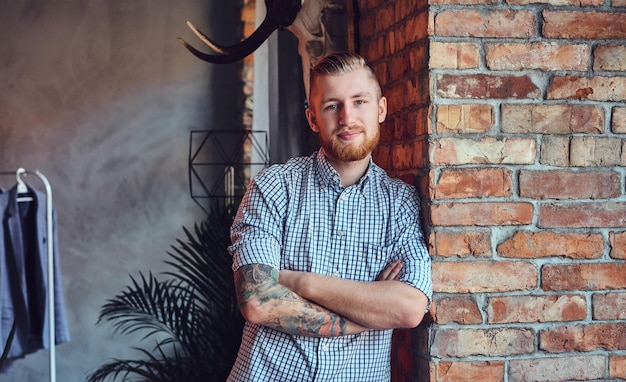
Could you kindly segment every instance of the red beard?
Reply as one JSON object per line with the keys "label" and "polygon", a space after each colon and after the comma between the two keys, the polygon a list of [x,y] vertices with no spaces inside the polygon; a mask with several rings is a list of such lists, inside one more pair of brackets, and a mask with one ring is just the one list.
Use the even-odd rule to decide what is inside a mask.
{"label": "red beard", "polygon": [[[335,160],[345,162],[359,161],[370,155],[373,150],[377,145],[379,141],[380,135],[379,129],[376,129],[374,136],[371,137],[365,136],[365,140],[361,145],[349,144],[347,145],[342,142],[334,135],[327,140],[321,134],[320,137],[321,145],[326,155]],[[362,127],[358,126],[353,129],[355,130],[363,132],[366,130]]]}

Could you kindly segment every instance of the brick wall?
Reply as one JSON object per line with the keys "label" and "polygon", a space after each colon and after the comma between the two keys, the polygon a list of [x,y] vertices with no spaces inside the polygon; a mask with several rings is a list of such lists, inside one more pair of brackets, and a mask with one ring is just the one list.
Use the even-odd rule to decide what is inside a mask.
{"label": "brick wall", "polygon": [[[381,141],[374,154],[375,161],[389,173],[419,187],[423,195],[428,196],[428,129],[429,98],[428,73],[428,7],[427,0],[401,0],[393,1],[371,0],[358,0],[359,17],[360,54],[364,56],[377,74],[388,100],[388,115],[386,121],[381,128]],[[392,357],[394,361],[392,372],[394,381],[415,381],[417,377],[422,378],[429,375],[428,349],[429,333],[427,324],[416,330],[399,330],[395,331]],[[423,209],[424,223],[428,224],[428,198],[424,198],[425,204]]]}
{"label": "brick wall", "polygon": [[[244,57],[242,71],[242,92],[245,99],[243,107],[241,124],[244,130],[249,131],[253,130],[254,83],[254,53]],[[256,0],[243,0],[241,13],[242,29],[242,39],[247,38],[255,31],[256,27],[255,23],[256,19]],[[250,163],[253,161],[252,157],[253,150],[252,140],[248,139],[243,141],[242,154],[244,158],[241,158],[243,163]],[[245,184],[247,184],[251,178],[251,167],[245,165],[238,177],[245,179]]]}
{"label": "brick wall", "polygon": [[426,0],[402,0],[396,1],[362,0],[358,2],[360,39],[361,43],[359,52],[371,65],[380,81],[388,100],[388,115],[381,132],[381,142],[374,155],[377,163],[393,175],[401,178],[410,183],[416,182],[420,175],[428,170],[428,129],[427,125],[429,108],[428,75],[428,39],[426,26],[428,22],[427,4]]}
{"label": "brick wall", "polygon": [[[376,161],[392,175],[419,186],[425,199],[423,215],[434,262],[435,303],[423,326],[417,329],[397,331],[394,336],[393,381],[519,381],[620,380],[626,378],[626,106],[626,0],[430,0],[358,0],[360,52],[372,64],[389,99],[389,116],[382,129],[381,144],[374,154]],[[251,96],[252,61],[247,61],[244,71],[245,93]],[[244,14],[254,7],[254,0],[245,1]]]}
{"label": "brick wall", "polygon": [[506,2],[433,0],[429,14],[431,100],[430,166],[431,238],[436,299],[431,341],[431,381],[461,381],[471,377],[481,381],[544,381],[593,380],[626,378],[626,224],[625,167],[626,163],[626,76],[626,10],[624,1],[538,1],[514,0]]}
{"label": "brick wall", "polygon": [[[487,0],[431,0],[431,5],[413,1],[359,0],[361,52],[374,66],[389,100],[390,112],[375,159],[393,175],[420,185],[427,202],[424,212],[434,263],[435,303],[431,312],[434,323],[412,331],[399,331],[394,338],[394,381],[546,381],[626,379],[626,156],[626,2],[622,0],[512,0],[504,2]],[[431,356],[426,366],[420,354]]]}

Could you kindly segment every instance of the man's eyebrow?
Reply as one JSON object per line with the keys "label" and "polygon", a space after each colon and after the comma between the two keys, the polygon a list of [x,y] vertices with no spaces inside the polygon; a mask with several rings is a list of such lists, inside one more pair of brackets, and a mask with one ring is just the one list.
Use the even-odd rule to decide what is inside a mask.
{"label": "man's eyebrow", "polygon": [[323,104],[325,103],[338,101],[338,99],[334,97],[331,97],[322,99],[321,100],[320,102]]}
{"label": "man's eyebrow", "polygon": [[[351,99],[368,97],[372,97],[372,93],[370,92],[360,92],[350,96]],[[339,99],[335,97],[328,97],[330,98],[325,98],[321,100],[321,103],[335,102],[339,101]]]}

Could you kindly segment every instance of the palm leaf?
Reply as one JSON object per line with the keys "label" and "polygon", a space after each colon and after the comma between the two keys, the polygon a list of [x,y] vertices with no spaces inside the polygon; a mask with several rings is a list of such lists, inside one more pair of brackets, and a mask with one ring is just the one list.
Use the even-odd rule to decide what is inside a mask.
{"label": "palm leaf", "polygon": [[[187,239],[186,243],[178,239],[179,248],[173,247],[174,253],[168,252],[172,260],[165,262],[173,267],[175,271],[165,273],[191,284],[198,294],[197,298],[206,305],[218,304],[218,308],[231,308],[234,294],[234,287],[232,275],[230,271],[231,258],[227,250],[227,245],[222,244],[230,242],[227,222],[232,222],[232,214],[224,210],[215,219],[203,221],[201,225],[194,225],[195,236],[184,228]],[[206,273],[216,269],[222,269],[224,272],[214,273],[214,277],[207,278]],[[232,294],[224,293],[224,286],[229,288]],[[214,256],[208,257],[204,254],[213,252]]]}
{"label": "palm leaf", "polygon": [[204,222],[194,225],[193,232],[183,227],[185,241],[179,239],[168,253],[170,260],[164,261],[174,269],[163,273],[168,279],[161,281],[150,272],[146,275],[140,272],[138,277],[130,276],[131,283],[117,295],[106,302],[101,309],[98,324],[105,322],[111,323],[115,334],[126,335],[133,333],[142,333],[141,341],[156,337],[153,348],[135,347],[142,357],[136,360],[113,359],[101,366],[87,377],[87,382],[97,382],[109,380],[138,381],[225,381],[236,354],[241,338],[243,320],[237,307],[231,268],[231,259],[227,251],[230,241],[228,230],[234,216],[232,209],[215,209]]}
{"label": "palm leaf", "polygon": [[141,283],[131,276],[132,286],[128,286],[122,293],[109,300],[102,308],[98,322],[107,321],[112,323],[114,330],[117,334],[128,334],[140,331],[147,331],[146,337],[158,333],[164,333],[168,335],[177,335],[182,324],[187,321],[195,304],[190,297],[190,292],[184,288],[176,287],[181,282],[175,280],[159,281],[150,273],[147,279],[141,272],[140,275]]}

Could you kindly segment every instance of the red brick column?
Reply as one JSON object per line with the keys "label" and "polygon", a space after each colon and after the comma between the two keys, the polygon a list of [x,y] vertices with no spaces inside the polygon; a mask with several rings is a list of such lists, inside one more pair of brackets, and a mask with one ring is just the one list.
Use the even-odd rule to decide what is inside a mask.
{"label": "red brick column", "polygon": [[626,17],[624,1],[541,1],[511,0],[503,3],[486,0],[434,0],[430,7],[430,70],[432,103],[430,145],[431,242],[433,246],[435,298],[434,321],[430,340],[431,374],[417,379],[435,381],[520,381],[613,380],[626,377],[626,197],[625,193],[626,137]]}
{"label": "red brick column", "polygon": [[[358,0],[360,42],[360,52],[370,63],[381,82],[384,94],[388,100],[388,118],[381,128],[381,142],[374,154],[374,160],[392,176],[400,178],[421,188],[426,202],[428,195],[428,114],[430,105],[428,86],[428,5],[426,0],[405,0],[393,1],[371,0]],[[429,375],[428,346],[428,326],[425,322],[418,330],[399,330],[395,332],[393,344],[393,381],[415,381]],[[428,225],[428,205],[423,208],[424,225]]]}
{"label": "red brick column", "polygon": [[373,65],[389,101],[389,115],[374,159],[392,175],[419,186],[425,198],[423,214],[434,261],[435,303],[431,312],[433,322],[414,330],[397,331],[394,337],[393,380],[445,382],[473,380],[506,382],[626,379],[626,103],[626,0],[430,0],[358,0],[360,51]]}

